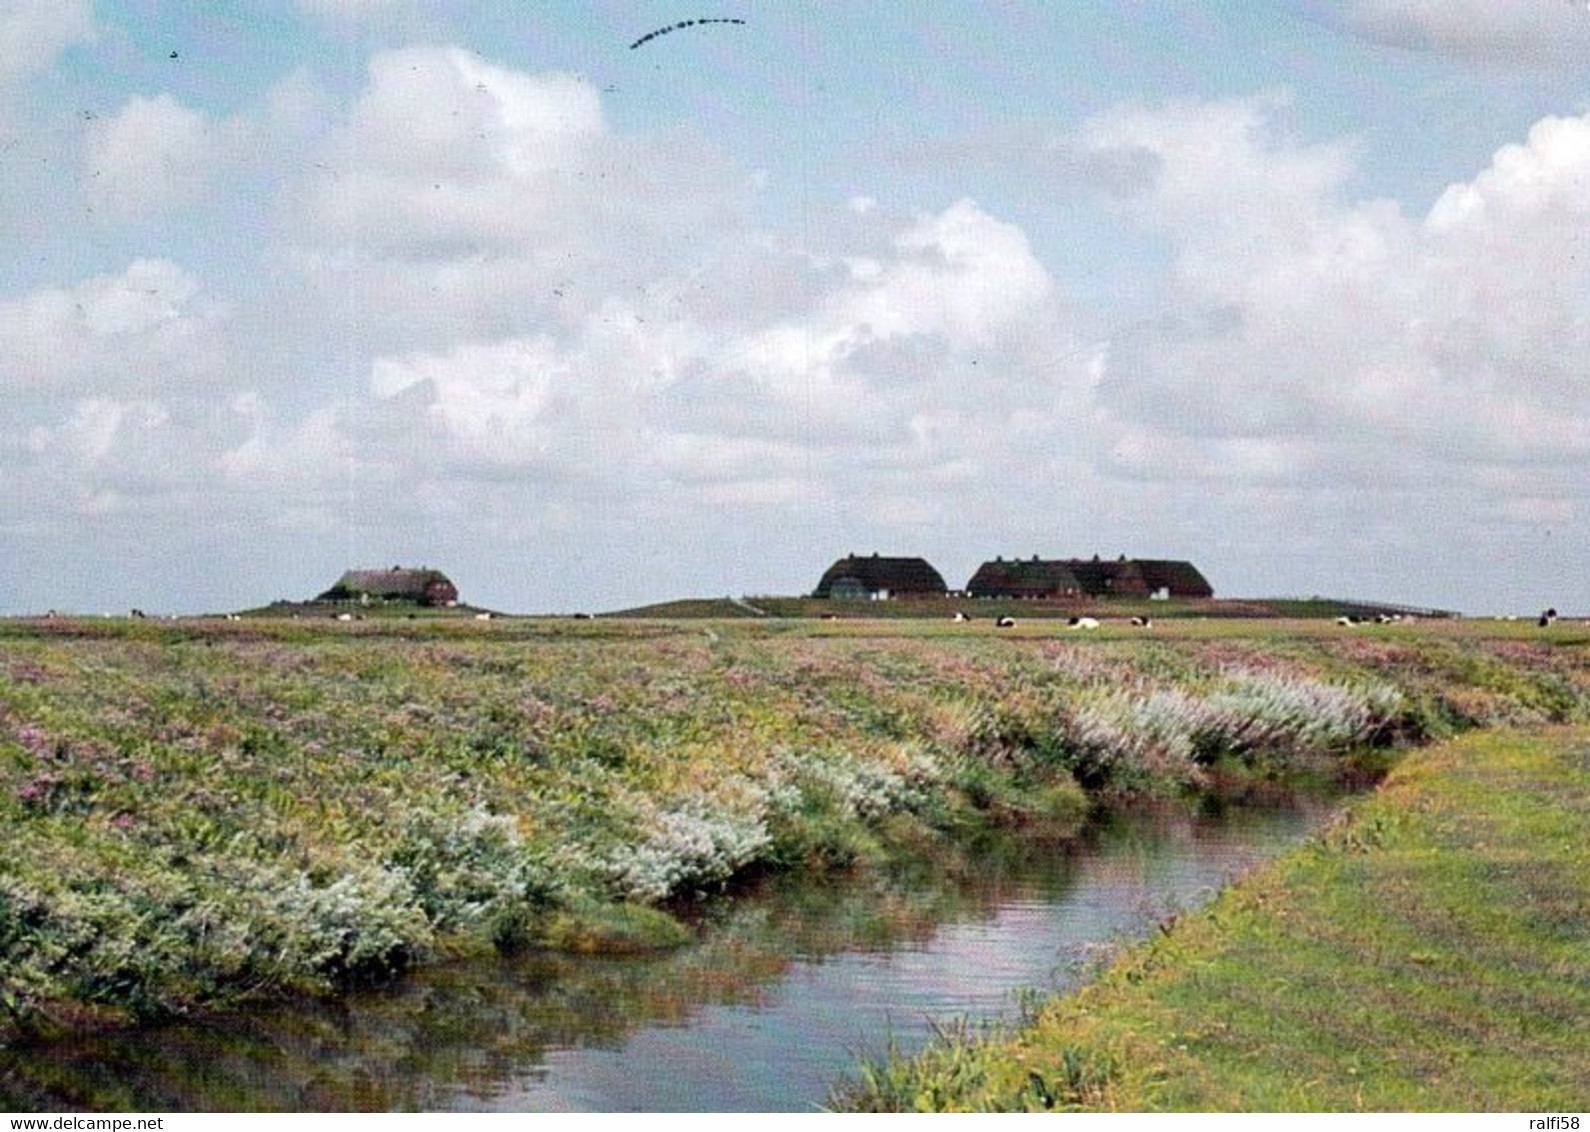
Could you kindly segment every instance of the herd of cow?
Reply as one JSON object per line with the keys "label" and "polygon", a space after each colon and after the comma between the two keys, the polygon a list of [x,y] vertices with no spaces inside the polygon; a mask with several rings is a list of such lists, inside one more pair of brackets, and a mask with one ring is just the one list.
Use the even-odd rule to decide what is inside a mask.
{"label": "herd of cow", "polygon": [[[1095,618],[1086,616],[1071,616],[1067,622],[1068,628],[1075,630],[1097,629],[1101,627],[1101,621]],[[1001,615],[993,618],[993,623],[996,628],[1014,628],[1018,622],[1012,616]],[[1152,628],[1152,618],[1140,616],[1132,616],[1127,623],[1135,627]],[[951,619],[954,623],[970,623],[973,619],[963,612],[956,612]]]}

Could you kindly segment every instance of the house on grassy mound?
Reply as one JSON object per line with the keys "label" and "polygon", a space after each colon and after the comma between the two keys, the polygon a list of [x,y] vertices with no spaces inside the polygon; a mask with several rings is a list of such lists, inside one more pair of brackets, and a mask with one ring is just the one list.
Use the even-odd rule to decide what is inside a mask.
{"label": "house on grassy mound", "polygon": [[1161,595],[1167,598],[1214,598],[1214,592],[1209,582],[1191,562],[1178,560],[1141,560],[1136,560],[1150,596]]}
{"label": "house on grassy mound", "polygon": [[1147,597],[1151,592],[1139,564],[1124,556],[1114,561],[1105,561],[1096,556],[1090,560],[1071,559],[1068,563],[1081,584],[1084,594],[1091,596]]}
{"label": "house on grassy mound", "polygon": [[1007,560],[1000,558],[982,564],[966,586],[970,596],[988,598],[1061,599],[1077,597],[1213,598],[1213,589],[1197,568],[1187,561],[1131,559],[1123,556],[1116,560],[1088,559],[1045,560],[1035,556],[1026,560]]}
{"label": "house on grassy mound", "polygon": [[346,571],[332,587],[317,597],[320,602],[404,603],[428,607],[446,607],[458,604],[458,593],[455,586],[442,571],[426,568],[406,568],[395,566],[389,569],[366,570],[356,569]]}
{"label": "house on grassy mound", "polygon": [[1067,563],[1056,560],[1043,560],[1036,555],[1027,560],[997,558],[982,564],[967,584],[966,591],[971,597],[988,598],[1057,599],[1079,596],[1082,592],[1081,582]]}
{"label": "house on grassy mound", "polygon": [[893,597],[928,595],[943,596],[948,589],[940,573],[920,557],[882,557],[875,553],[870,556],[848,555],[834,563],[823,575],[814,593],[817,598],[886,600]]}
{"label": "house on grassy mound", "polygon": [[1164,598],[1213,598],[1213,588],[1191,562],[1173,560],[1145,560],[1122,557],[1114,561],[1104,561],[1097,556],[1089,560],[1074,559],[1067,562],[1080,581],[1084,593],[1090,596],[1151,597]]}

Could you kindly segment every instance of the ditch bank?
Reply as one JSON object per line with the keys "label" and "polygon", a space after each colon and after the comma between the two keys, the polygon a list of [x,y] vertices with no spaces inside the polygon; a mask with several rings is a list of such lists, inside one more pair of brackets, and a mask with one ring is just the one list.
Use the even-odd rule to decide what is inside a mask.
{"label": "ditch bank", "polygon": [[1455,727],[1583,714],[1590,690],[1582,647],[1512,640],[1456,642],[1413,631],[1373,640],[1221,625],[1219,635],[1100,640],[948,634],[941,625],[831,638],[723,624],[713,630],[415,629],[399,635],[255,624],[72,632],[8,627],[0,646],[0,938],[0,1035],[36,1035],[155,1020],[277,996],[336,993],[438,960],[545,949],[625,953],[688,940],[680,914],[757,873],[837,871],[1004,827],[1056,838],[1074,835],[1089,810],[1156,798],[1261,796],[1307,776],[1363,779],[1381,770],[1392,747]]}
{"label": "ditch bank", "polygon": [[918,1057],[869,1062],[836,1104],[854,1110],[1572,1111],[1582,1107],[1590,1060],[1582,1022],[1590,1013],[1590,792],[1590,730],[1580,727],[1483,732],[1410,753],[1374,794],[1354,802],[1322,835],[1237,884],[1203,911],[1168,923],[1084,989],[1047,1003],[1020,1031],[945,1041]]}

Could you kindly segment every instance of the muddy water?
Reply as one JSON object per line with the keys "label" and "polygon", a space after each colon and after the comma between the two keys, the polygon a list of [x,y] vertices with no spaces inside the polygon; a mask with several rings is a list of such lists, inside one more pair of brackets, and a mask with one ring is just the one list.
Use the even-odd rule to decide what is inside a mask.
{"label": "muddy water", "polygon": [[1013,1015],[1020,989],[1072,986],[1108,946],[1144,933],[1169,911],[1195,906],[1231,878],[1304,836],[1327,812],[1320,803],[1292,809],[1229,812],[1222,816],[1160,813],[1119,818],[1069,848],[996,840],[950,857],[837,881],[782,878],[704,912],[696,944],[667,955],[645,957],[538,956],[449,966],[331,1004],[300,1005],[41,1048],[0,1051],[0,1109],[197,1110],[807,1110],[821,1105],[862,1053],[881,1054],[891,1041],[908,1051],[929,1040],[935,1023]]}

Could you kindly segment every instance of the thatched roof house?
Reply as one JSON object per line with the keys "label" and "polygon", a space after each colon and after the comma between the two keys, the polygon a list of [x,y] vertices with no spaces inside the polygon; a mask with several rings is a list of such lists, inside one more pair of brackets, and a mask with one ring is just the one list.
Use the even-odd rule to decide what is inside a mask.
{"label": "thatched roof house", "polygon": [[1033,599],[1075,597],[1082,593],[1081,582],[1068,564],[1057,560],[1042,560],[1035,555],[1029,560],[1006,560],[999,558],[982,564],[967,584],[967,593],[972,597]]}
{"label": "thatched roof house", "polygon": [[367,570],[350,570],[344,573],[335,585],[318,597],[317,601],[383,601],[406,602],[424,606],[444,606],[458,603],[458,593],[455,586],[441,571],[428,568],[413,569],[395,566],[389,569]]}
{"label": "thatched roof house", "polygon": [[1090,560],[1073,559],[1067,561],[1081,584],[1084,593],[1090,596],[1123,596],[1146,597],[1150,592],[1139,565],[1134,561],[1123,557],[1114,561],[1102,561],[1096,556]]}
{"label": "thatched roof house", "polygon": [[882,557],[876,554],[869,556],[848,555],[834,563],[824,574],[813,595],[820,598],[858,598],[885,599],[893,596],[930,594],[943,596],[948,589],[940,573],[923,559],[916,557]]}
{"label": "thatched roof house", "polygon": [[1130,559],[1124,556],[1112,561],[1089,559],[1044,560],[1036,556],[1027,560],[997,558],[982,564],[967,585],[967,593],[973,597],[998,598],[1057,599],[1082,596],[1213,598],[1213,589],[1197,568],[1187,561]]}
{"label": "thatched roof house", "polygon": [[1182,598],[1210,598],[1214,596],[1212,588],[1202,574],[1190,562],[1174,560],[1141,560],[1122,557],[1113,561],[1103,561],[1096,556],[1090,560],[1072,559],[1067,562],[1080,581],[1084,593],[1091,596],[1158,596]]}
{"label": "thatched roof house", "polygon": [[1196,567],[1188,561],[1168,560],[1136,560],[1150,594],[1163,591],[1168,597],[1211,598],[1215,595],[1211,585]]}

